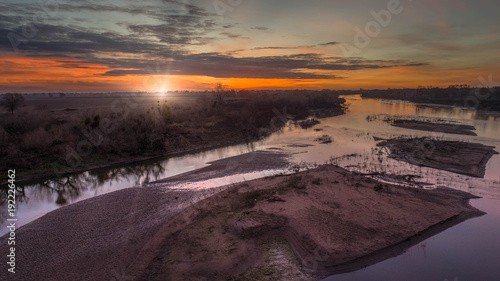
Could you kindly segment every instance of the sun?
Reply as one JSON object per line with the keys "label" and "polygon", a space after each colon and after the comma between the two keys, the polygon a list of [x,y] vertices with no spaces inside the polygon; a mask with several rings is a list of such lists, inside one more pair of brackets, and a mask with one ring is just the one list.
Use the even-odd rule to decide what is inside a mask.
{"label": "sun", "polygon": [[162,96],[165,96],[167,94],[168,90],[167,86],[166,85],[162,85],[162,86],[158,88],[157,93]]}

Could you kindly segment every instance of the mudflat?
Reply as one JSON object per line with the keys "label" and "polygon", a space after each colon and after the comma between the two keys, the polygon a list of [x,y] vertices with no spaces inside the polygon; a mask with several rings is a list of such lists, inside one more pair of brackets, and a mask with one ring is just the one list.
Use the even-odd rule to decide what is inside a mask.
{"label": "mudflat", "polygon": [[402,137],[388,140],[378,143],[378,146],[390,148],[390,157],[416,165],[429,167],[480,178],[484,177],[486,165],[489,160],[494,154],[498,154],[494,147],[481,144],[458,141],[449,141],[425,137],[419,138],[406,138]]}
{"label": "mudflat", "polygon": [[474,126],[459,124],[451,124],[445,123],[429,122],[413,120],[394,120],[391,124],[392,126],[416,130],[444,133],[467,135],[477,136],[477,134],[473,132],[476,128]]}

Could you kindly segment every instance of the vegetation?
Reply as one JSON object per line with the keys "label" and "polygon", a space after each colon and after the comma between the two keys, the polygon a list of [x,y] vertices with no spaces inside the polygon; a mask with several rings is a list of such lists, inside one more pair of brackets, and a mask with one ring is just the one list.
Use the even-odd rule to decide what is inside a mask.
{"label": "vegetation", "polygon": [[310,118],[305,120],[304,120],[297,122],[297,123],[301,128],[306,129],[313,127],[318,124],[320,124],[320,121],[315,118]]}
{"label": "vegetation", "polygon": [[416,89],[399,89],[373,90],[361,91],[362,96],[366,98],[374,98],[397,99],[420,103],[427,103],[460,106],[474,109],[485,110],[500,111],[500,87],[488,88],[474,88],[467,85],[451,85],[446,88],[442,88],[430,86],[425,87],[421,86]]}
{"label": "vegetation", "polygon": [[228,91],[226,87],[221,83],[217,83],[213,92],[214,99],[213,106],[219,108],[223,106],[224,104],[224,98],[227,94]]}
{"label": "vegetation", "polygon": [[321,143],[321,144],[325,144],[332,143],[333,141],[332,137],[328,135],[324,135],[316,139],[315,140],[315,141]]}
{"label": "vegetation", "polygon": [[[122,162],[126,162],[192,150],[236,143],[249,142],[266,136],[282,127],[290,120],[299,120],[309,117],[312,112],[327,112],[332,115],[344,113],[343,99],[339,99],[337,94],[326,91],[295,91],[279,93],[251,92],[242,94],[227,90],[220,84],[213,94],[206,93],[194,101],[184,102],[157,101],[146,104],[120,101],[115,110],[104,107],[99,109],[76,110],[69,108],[65,110],[51,111],[42,106],[38,108],[29,107],[16,111],[13,118],[0,118],[0,155],[2,168],[18,169],[22,172],[29,172],[31,176],[41,175],[45,176],[54,175]],[[64,97],[65,101],[71,102],[69,97]]]}
{"label": "vegetation", "polygon": [[24,97],[20,94],[8,93],[3,95],[1,100],[0,101],[0,106],[1,106],[7,109],[13,116],[14,111],[21,106],[24,105]]}

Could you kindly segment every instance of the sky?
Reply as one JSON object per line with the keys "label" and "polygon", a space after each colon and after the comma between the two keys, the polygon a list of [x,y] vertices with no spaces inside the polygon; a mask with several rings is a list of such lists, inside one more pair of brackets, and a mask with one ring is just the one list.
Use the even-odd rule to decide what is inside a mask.
{"label": "sky", "polygon": [[493,0],[266,0],[151,0],[140,1],[119,0],[1,0],[0,5],[0,92],[85,92],[203,90],[211,89],[219,82],[233,89],[362,89],[409,88],[432,85],[443,87],[452,84],[467,84],[474,86],[495,86],[500,79],[500,22],[499,18],[500,2]]}

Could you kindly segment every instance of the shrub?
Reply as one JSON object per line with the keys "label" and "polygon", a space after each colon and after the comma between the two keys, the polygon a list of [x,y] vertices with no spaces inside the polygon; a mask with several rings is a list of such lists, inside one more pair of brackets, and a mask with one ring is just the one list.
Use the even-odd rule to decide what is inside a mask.
{"label": "shrub", "polygon": [[52,135],[47,132],[44,128],[39,128],[35,130],[30,132],[29,132],[24,135],[22,140],[24,149],[39,153],[45,152],[53,143],[53,139]]}

